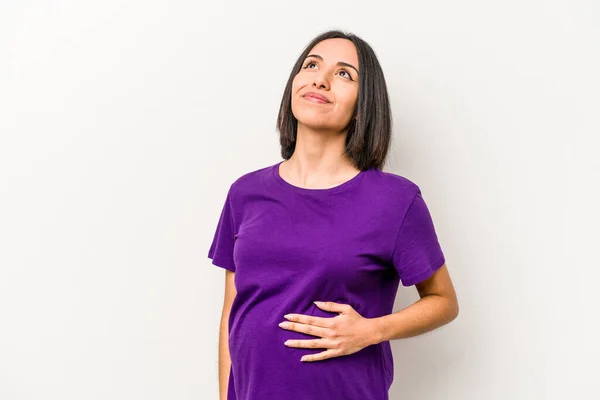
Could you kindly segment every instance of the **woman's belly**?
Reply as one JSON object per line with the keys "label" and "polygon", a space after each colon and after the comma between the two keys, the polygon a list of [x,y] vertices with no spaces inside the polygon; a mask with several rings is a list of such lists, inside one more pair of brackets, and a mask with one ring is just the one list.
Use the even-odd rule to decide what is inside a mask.
{"label": "woman's belly", "polygon": [[236,392],[239,399],[287,399],[315,399],[378,400],[387,399],[382,357],[379,345],[369,346],[353,354],[329,358],[324,360],[307,362],[300,361],[301,356],[323,352],[326,348],[301,348],[285,346],[284,342],[289,339],[312,340],[318,337],[282,328],[277,325],[286,320],[283,315],[289,313],[312,315],[325,318],[331,318],[337,315],[320,309],[311,302],[304,305],[297,304],[292,305],[285,302],[275,303],[268,301],[252,305],[244,304],[236,308],[237,313],[231,315],[231,327],[229,335],[229,348],[235,379]]}

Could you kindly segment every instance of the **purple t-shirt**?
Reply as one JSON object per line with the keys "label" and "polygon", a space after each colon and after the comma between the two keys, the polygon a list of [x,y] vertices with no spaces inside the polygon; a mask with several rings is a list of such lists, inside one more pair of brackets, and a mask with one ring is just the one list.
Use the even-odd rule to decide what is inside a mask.
{"label": "purple t-shirt", "polygon": [[319,309],[312,301],[331,301],[351,305],[362,317],[371,318],[391,314],[400,281],[405,286],[413,285],[431,276],[445,261],[430,214],[418,186],[406,178],[374,168],[363,171],[348,181],[329,189],[309,189],[292,185],[279,176],[279,163],[242,175],[229,188],[208,255],[214,265],[234,271],[237,294],[233,302],[229,319],[229,349],[231,360],[228,400],[298,400],[317,399],[340,400],[387,400],[394,373],[393,358],[389,340],[369,346],[353,354],[318,361],[300,362],[302,355],[320,353],[326,349],[287,347],[283,342],[289,339],[318,339],[318,337],[278,327],[285,314],[292,313],[334,318],[337,314]]}

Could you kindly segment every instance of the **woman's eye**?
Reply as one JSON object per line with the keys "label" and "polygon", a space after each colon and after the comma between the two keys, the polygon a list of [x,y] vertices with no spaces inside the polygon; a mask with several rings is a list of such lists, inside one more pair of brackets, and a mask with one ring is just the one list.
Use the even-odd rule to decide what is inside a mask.
{"label": "woman's eye", "polygon": [[352,79],[350,74],[345,70],[341,70],[340,72],[342,72],[346,74],[348,78]]}
{"label": "woman's eye", "polygon": [[[317,65],[315,62],[311,61],[310,61],[302,68],[306,69],[310,69],[308,68],[312,65]],[[339,71],[342,73],[345,73],[347,78],[351,80],[353,80],[351,75],[348,71],[344,70]]]}

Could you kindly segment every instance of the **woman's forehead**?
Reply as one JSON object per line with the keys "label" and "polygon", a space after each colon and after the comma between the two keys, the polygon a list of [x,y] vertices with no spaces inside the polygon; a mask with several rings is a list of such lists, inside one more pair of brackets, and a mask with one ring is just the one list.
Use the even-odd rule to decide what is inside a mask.
{"label": "woman's forehead", "polygon": [[335,63],[341,61],[355,65],[358,65],[358,55],[355,46],[350,40],[339,38],[329,39],[320,42],[313,47],[308,54],[311,55],[317,55],[323,58],[327,62]]}

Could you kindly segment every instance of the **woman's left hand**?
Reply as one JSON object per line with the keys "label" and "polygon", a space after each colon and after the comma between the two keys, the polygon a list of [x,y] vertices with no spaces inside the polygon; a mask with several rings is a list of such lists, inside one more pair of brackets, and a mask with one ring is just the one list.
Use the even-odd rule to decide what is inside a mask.
{"label": "woman's left hand", "polygon": [[284,317],[289,320],[278,325],[282,328],[320,337],[319,339],[305,340],[289,340],[283,343],[289,347],[306,348],[324,348],[328,350],[316,354],[306,355],[300,361],[317,361],[340,356],[352,354],[370,345],[377,343],[377,329],[374,319],[362,317],[351,305],[331,302],[314,302],[318,307],[327,311],[341,313],[336,317],[326,318],[297,314],[288,314]]}

